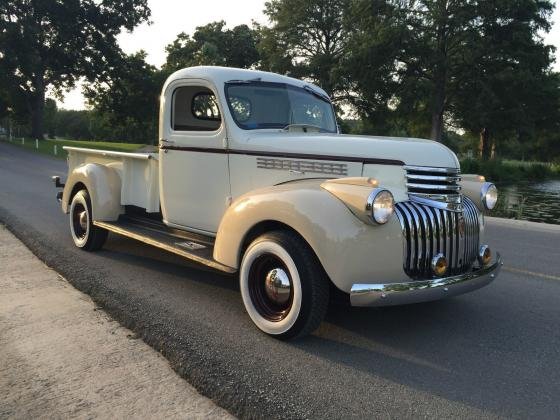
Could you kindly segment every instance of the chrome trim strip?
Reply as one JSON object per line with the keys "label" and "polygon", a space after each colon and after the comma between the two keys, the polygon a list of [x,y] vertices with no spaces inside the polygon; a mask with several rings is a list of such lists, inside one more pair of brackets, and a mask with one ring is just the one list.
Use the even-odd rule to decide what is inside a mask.
{"label": "chrome trim strip", "polygon": [[449,174],[458,174],[460,173],[460,169],[456,168],[450,168],[434,167],[414,166],[406,165],[405,164],[404,169],[408,171],[423,172],[431,172]]}
{"label": "chrome trim strip", "polygon": [[406,186],[408,188],[413,188],[427,190],[433,190],[450,191],[457,192],[461,190],[461,186],[459,185],[447,185],[433,184],[429,184],[409,183],[407,181]]}
{"label": "chrome trim strip", "polygon": [[422,281],[380,284],[353,284],[350,293],[350,299],[352,306],[389,306],[422,302],[440,299],[461,294],[472,291],[487,285],[496,278],[503,263],[501,257],[498,253],[495,262],[491,265],[459,275]]}
{"label": "chrome trim strip", "polygon": [[453,183],[457,182],[461,180],[461,177],[457,176],[447,176],[427,175],[411,174],[407,174],[405,175],[407,179],[418,180],[430,181],[439,182],[444,182]]}
{"label": "chrome trim strip", "polygon": [[440,209],[458,212],[463,211],[463,206],[460,199],[458,203],[457,203],[429,198],[424,197],[419,193],[409,193],[409,200],[427,206],[435,208]]}
{"label": "chrome trim strip", "polygon": [[457,194],[444,194],[424,193],[416,192],[414,193],[410,193],[409,196],[413,196],[419,198],[424,199],[432,203],[436,200],[444,203],[459,204],[462,202],[462,198],[461,194],[455,193]]}

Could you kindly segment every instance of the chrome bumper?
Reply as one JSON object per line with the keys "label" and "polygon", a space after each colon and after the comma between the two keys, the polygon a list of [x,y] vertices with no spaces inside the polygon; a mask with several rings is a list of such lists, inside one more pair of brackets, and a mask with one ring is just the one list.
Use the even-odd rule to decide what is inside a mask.
{"label": "chrome bumper", "polygon": [[436,300],[472,291],[487,285],[495,279],[498,274],[503,263],[498,253],[495,262],[489,266],[455,276],[422,281],[414,281],[399,283],[377,284],[354,284],[351,289],[350,298],[352,306],[388,306],[415,303]]}

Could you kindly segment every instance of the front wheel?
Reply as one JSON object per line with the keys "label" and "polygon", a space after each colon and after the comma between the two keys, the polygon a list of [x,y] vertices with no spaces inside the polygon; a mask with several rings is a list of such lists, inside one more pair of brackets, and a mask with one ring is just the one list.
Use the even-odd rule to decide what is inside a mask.
{"label": "front wheel", "polygon": [[91,200],[88,191],[84,189],[79,191],[73,196],[70,207],[69,218],[71,234],[76,246],[88,251],[94,251],[102,248],[107,238],[108,231],[93,225]]}
{"label": "front wheel", "polygon": [[329,297],[329,283],[322,267],[307,243],[294,233],[286,231],[275,231],[260,236],[249,245],[243,257],[240,272],[240,287],[243,301],[247,312],[257,327],[265,333],[280,339],[288,339],[306,335],[315,330],[321,323],[327,310]]}

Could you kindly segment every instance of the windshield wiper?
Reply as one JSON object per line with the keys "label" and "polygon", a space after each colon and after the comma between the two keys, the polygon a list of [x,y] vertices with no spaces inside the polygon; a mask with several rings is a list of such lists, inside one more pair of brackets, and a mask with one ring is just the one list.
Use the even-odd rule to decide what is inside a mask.
{"label": "windshield wiper", "polygon": [[316,129],[320,132],[327,132],[327,130],[322,127],[310,124],[298,123],[293,123],[285,126],[282,130],[285,131],[289,131],[291,127],[292,128],[301,128],[303,132],[307,132],[307,129]]}

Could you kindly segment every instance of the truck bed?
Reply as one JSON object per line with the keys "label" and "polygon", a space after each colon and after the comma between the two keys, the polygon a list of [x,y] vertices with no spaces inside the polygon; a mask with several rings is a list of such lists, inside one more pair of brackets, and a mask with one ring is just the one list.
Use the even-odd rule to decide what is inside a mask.
{"label": "truck bed", "polygon": [[68,151],[68,165],[69,173],[78,166],[89,163],[104,165],[112,168],[118,172],[121,179],[121,206],[131,205],[139,207],[150,213],[159,212],[160,205],[159,196],[159,170],[158,161],[159,157],[157,153],[130,153],[64,146],[64,150]]}

